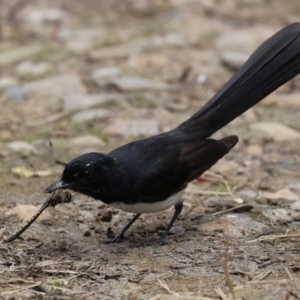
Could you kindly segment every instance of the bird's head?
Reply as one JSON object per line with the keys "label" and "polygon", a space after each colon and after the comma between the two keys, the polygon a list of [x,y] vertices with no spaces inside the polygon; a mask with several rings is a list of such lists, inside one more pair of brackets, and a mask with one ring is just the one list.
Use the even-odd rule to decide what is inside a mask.
{"label": "bird's head", "polygon": [[100,193],[103,188],[112,168],[114,164],[114,159],[111,158],[104,154],[100,153],[90,153],[84,154],[74,159],[67,164],[63,172],[61,179],[51,184],[45,191],[47,193],[52,193],[57,190],[62,189],[68,189],[91,196],[95,194]]}

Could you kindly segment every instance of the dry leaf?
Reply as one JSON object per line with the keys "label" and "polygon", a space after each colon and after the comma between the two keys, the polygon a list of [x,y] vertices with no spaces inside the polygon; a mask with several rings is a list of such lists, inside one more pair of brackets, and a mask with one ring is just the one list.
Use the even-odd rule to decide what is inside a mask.
{"label": "dry leaf", "polygon": [[11,172],[16,175],[23,178],[30,178],[38,175],[38,176],[42,177],[46,177],[51,175],[53,173],[49,170],[40,170],[34,171],[27,168],[23,166],[21,167],[16,167],[11,169]]}

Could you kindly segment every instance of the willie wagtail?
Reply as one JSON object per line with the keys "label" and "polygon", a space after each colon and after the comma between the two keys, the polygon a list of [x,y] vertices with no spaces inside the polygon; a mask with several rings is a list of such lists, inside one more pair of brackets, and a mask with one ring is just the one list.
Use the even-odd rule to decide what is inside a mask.
{"label": "willie wagtail", "polygon": [[119,242],[123,240],[126,231],[142,213],[149,213],[161,211],[174,206],[175,212],[163,235],[155,242],[162,245],[170,229],[183,208],[181,197],[187,185],[213,165],[233,148],[238,141],[238,136],[229,136],[219,140],[208,138],[214,133],[261,100],[300,72],[300,23],[294,23],[282,29],[262,44],[216,95],[191,117],[173,130],[148,138],[129,143],[114,150],[108,154],[98,153],[88,153],[75,158],[66,165],[60,180],[50,185],[45,192],[51,193],[59,189],[70,189],[94,198],[119,209],[136,214],[132,220],[126,225],[117,237],[109,242]]}

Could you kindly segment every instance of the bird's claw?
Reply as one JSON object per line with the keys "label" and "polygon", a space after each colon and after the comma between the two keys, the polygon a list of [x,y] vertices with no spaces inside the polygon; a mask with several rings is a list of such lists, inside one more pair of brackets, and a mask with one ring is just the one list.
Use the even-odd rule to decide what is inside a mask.
{"label": "bird's claw", "polygon": [[115,238],[108,240],[104,241],[105,244],[118,243],[120,243],[126,238],[123,233],[120,233],[120,234],[115,237]]}

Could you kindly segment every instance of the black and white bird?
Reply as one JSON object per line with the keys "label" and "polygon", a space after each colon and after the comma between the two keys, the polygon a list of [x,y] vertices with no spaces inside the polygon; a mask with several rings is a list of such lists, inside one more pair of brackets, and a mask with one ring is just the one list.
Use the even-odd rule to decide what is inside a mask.
{"label": "black and white bird", "polygon": [[238,137],[233,135],[217,140],[208,138],[214,133],[260,101],[280,86],[292,78],[300,72],[300,23],[294,23],[282,29],[262,44],[250,57],[246,62],[214,97],[207,102],[202,108],[187,120],[171,131],[124,145],[107,154],[99,153],[88,153],[75,158],[66,165],[60,180],[50,185],[45,192],[51,193],[59,189],[69,189],[86,195],[127,212],[135,213],[134,217],[111,242],[119,242],[123,240],[127,230],[141,214],[159,212],[174,206],[175,212],[163,235],[155,243],[163,244],[170,229],[181,212],[183,205],[181,197],[185,189],[190,182],[201,175],[232,149],[238,141]]}

